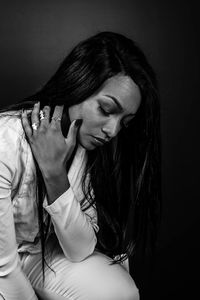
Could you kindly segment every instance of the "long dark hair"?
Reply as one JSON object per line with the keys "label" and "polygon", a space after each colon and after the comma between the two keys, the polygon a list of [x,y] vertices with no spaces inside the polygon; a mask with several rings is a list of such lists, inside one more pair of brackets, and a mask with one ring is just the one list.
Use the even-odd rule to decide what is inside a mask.
{"label": "long dark hair", "polygon": [[[161,149],[160,126],[160,108],[158,87],[155,74],[144,54],[135,42],[121,34],[110,32],[100,32],[77,45],[64,60],[50,80],[37,92],[33,95],[16,104],[9,106],[5,110],[32,108],[35,102],[40,101],[42,107],[49,105],[53,108],[57,105],[64,105],[63,118],[61,123],[63,135],[67,135],[69,126],[68,107],[80,103],[95,93],[107,79],[118,74],[122,74],[131,77],[141,91],[142,101],[135,117],[130,123],[129,127],[120,131],[118,135],[107,144],[88,152],[88,156],[82,185],[85,197],[91,205],[95,204],[97,209],[99,230],[97,234],[97,248],[102,252],[112,258],[119,254],[120,258],[116,262],[122,261],[140,251],[145,256],[148,252],[154,254],[160,221],[161,203]],[[39,208],[38,206],[43,262],[44,268],[45,239],[42,204],[45,193],[45,189],[40,170],[37,164]],[[90,173],[90,181],[86,187],[86,176]],[[128,228],[131,219],[132,229]],[[91,196],[93,189],[95,197]]]}

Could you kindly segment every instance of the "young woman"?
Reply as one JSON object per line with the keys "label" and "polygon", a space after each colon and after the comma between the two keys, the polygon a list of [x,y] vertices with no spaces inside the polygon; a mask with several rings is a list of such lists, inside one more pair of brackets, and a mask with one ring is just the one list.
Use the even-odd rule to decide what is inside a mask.
{"label": "young woman", "polygon": [[[2,109],[0,116],[0,292],[0,298],[8,300],[49,299],[88,300],[139,299],[139,292],[124,263],[127,258],[142,250],[146,253],[154,248],[159,221],[161,176],[160,167],[160,111],[158,90],[155,75],[144,54],[134,42],[121,34],[110,32],[101,32],[79,43],[64,60],[53,77],[34,95],[18,103]],[[128,225],[131,217],[133,227],[131,234]]]}

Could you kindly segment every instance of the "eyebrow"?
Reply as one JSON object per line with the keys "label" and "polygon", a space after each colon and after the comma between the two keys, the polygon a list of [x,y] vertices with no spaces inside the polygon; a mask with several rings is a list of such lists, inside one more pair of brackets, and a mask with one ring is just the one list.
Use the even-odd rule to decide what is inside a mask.
{"label": "eyebrow", "polygon": [[[108,95],[106,94],[105,96],[110,98],[114,101],[118,108],[120,112],[123,112],[124,110],[120,103],[114,96]],[[134,113],[131,113],[126,116],[130,116],[129,115],[135,116],[136,114],[137,113],[132,114]]]}

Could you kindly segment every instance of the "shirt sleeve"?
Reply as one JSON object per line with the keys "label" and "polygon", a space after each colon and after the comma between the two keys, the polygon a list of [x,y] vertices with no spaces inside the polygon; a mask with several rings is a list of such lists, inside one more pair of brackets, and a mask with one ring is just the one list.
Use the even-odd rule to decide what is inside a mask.
{"label": "shirt sleeve", "polygon": [[[18,159],[19,142],[20,138],[15,131],[6,126],[0,126],[0,196],[0,294],[6,299],[10,299],[9,295],[12,295],[12,299],[18,299],[15,293],[16,291],[15,287],[18,286],[18,291],[21,296],[20,299],[25,300],[30,299],[30,296],[34,293],[29,281],[23,273],[19,265],[19,256],[18,256],[14,222],[13,209],[11,198],[11,191],[13,178],[16,172],[16,167]],[[33,297],[31,299],[38,299]],[[9,286],[9,289],[5,288]],[[16,271],[18,275],[16,276]]]}
{"label": "shirt sleeve", "polygon": [[89,215],[82,211],[80,204],[76,198],[74,194],[73,190],[70,186],[69,189],[58,198],[51,205],[47,205],[47,201],[44,201],[43,205],[46,210],[51,216],[54,227],[55,232],[58,238],[59,242],[66,257],[71,261],[76,262],[81,261],[93,253],[97,242],[95,231],[98,231],[98,226],[95,222],[91,222]]}

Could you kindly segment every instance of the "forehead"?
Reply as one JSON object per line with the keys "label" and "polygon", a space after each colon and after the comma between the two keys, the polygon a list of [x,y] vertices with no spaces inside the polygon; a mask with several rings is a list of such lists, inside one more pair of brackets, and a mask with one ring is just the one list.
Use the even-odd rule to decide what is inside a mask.
{"label": "forehead", "polygon": [[[98,93],[98,95],[105,96],[111,96],[117,99],[118,101],[121,105],[123,109],[125,114],[135,113],[137,110],[140,104],[141,100],[141,94],[139,88],[135,83],[129,76],[121,75],[117,75],[112,77],[105,81]],[[112,101],[111,98],[110,101]]]}

